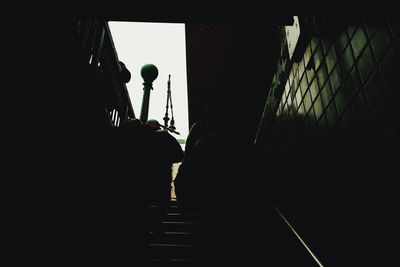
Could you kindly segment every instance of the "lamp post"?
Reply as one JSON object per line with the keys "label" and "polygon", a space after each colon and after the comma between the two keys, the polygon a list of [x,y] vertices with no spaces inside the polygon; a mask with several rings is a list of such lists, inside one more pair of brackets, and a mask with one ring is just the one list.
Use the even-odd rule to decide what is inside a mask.
{"label": "lamp post", "polygon": [[156,66],[152,64],[145,64],[141,69],[141,75],[144,81],[143,86],[144,84],[144,89],[143,87],[144,92],[142,100],[142,103],[140,117],[141,122],[144,124],[147,122],[148,118],[149,103],[150,97],[150,91],[153,89],[152,84],[154,80],[158,77],[158,70]]}

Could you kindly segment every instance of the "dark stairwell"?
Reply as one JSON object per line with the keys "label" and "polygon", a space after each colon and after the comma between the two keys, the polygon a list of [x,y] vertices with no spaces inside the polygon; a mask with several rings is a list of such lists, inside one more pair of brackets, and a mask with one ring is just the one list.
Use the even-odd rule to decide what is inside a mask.
{"label": "dark stairwell", "polygon": [[[14,265],[37,264],[43,266],[67,265],[210,266],[221,263],[255,266],[319,266],[286,222],[285,218],[324,266],[396,266],[397,193],[398,161],[398,120],[395,102],[398,96],[397,74],[399,58],[399,22],[396,16],[370,17],[353,17],[349,20],[342,20],[340,25],[317,19],[322,28],[311,28],[309,37],[302,40],[303,48],[275,81],[272,76],[283,56],[284,36],[279,45],[268,43],[270,36],[278,37],[282,29],[257,25],[235,25],[226,32],[230,44],[224,68],[215,68],[210,84],[220,81],[221,95],[209,97],[219,103],[235,129],[244,145],[252,147],[251,153],[239,153],[237,164],[226,172],[210,172],[205,183],[218,194],[204,194],[205,208],[200,211],[193,209],[182,211],[180,201],[172,202],[160,227],[153,224],[151,203],[144,203],[139,189],[134,187],[134,180],[127,178],[126,158],[121,156],[118,126],[127,117],[134,117],[124,85],[118,77],[121,70],[105,30],[104,20],[45,17],[23,20],[4,29],[7,40],[3,43],[1,105],[2,178],[4,253]],[[200,107],[192,115],[192,121],[202,108],[201,95],[195,89],[205,76],[197,73],[212,60],[194,51],[188,62],[193,67],[187,71],[193,79],[191,101]],[[229,190],[221,183],[215,183],[216,179],[234,182]],[[135,180],[144,177],[144,173],[136,173]],[[199,51],[208,40],[203,43],[197,42]],[[263,70],[272,69],[269,77]]]}

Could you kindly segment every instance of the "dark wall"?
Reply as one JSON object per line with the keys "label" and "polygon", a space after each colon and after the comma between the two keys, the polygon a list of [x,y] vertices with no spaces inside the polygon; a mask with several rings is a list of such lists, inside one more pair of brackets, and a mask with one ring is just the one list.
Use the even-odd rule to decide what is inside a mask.
{"label": "dark wall", "polygon": [[223,98],[226,115],[230,120],[235,130],[252,143],[255,137],[262,114],[264,104],[269,92],[268,87],[271,83],[275,67],[278,59],[279,43],[279,37],[278,26],[275,24],[266,25],[260,24],[240,24],[234,26],[235,31],[232,58],[230,63],[227,67],[226,84]]}
{"label": "dark wall", "polygon": [[394,16],[354,18],[343,27],[333,21],[332,28],[323,30],[320,36],[311,38],[300,62],[293,64],[273,124],[263,126],[269,131],[263,131],[258,141],[258,145],[269,168],[269,175],[266,179],[272,178],[275,202],[305,241],[326,266],[382,266],[393,265],[396,260],[395,250],[397,239],[396,221],[399,215],[395,208],[398,203],[396,180],[400,177],[398,167],[399,135],[399,121],[396,102],[399,96],[398,82],[400,53],[399,20]]}
{"label": "dark wall", "polygon": [[[97,92],[96,85],[89,64],[83,60],[77,45],[74,41],[72,36],[73,20],[44,18],[38,19],[14,21],[8,25],[5,35],[7,38],[3,45],[1,89],[1,106],[3,110],[1,117],[2,133],[1,140],[5,146],[4,155],[15,168],[8,175],[26,176],[47,179],[51,176],[59,174],[63,176],[70,171],[71,176],[67,179],[76,179],[80,165],[91,164],[92,154],[92,148],[101,150],[102,142],[105,137],[104,133],[111,127]],[[25,164],[32,166],[33,170],[18,167]],[[104,142],[105,148],[108,142]],[[15,159],[10,156],[15,155]]]}
{"label": "dark wall", "polygon": [[250,140],[253,140],[262,112],[264,102],[268,93],[266,89],[271,82],[277,59],[277,52],[279,48],[279,39],[276,22],[268,24],[249,23],[196,25],[190,24],[186,26],[187,42],[189,113],[190,125],[198,120],[204,113],[204,108],[207,103],[214,103],[223,119],[222,123],[239,131]]}
{"label": "dark wall", "polygon": [[[0,123],[1,164],[2,228],[3,243],[7,249],[5,253],[16,263],[28,262],[48,265],[89,260],[102,262],[109,260],[115,263],[115,255],[108,258],[115,243],[123,244],[123,240],[115,241],[115,230],[125,232],[116,235],[122,237],[128,236],[138,228],[131,225],[129,229],[121,227],[120,221],[129,222],[124,217],[127,213],[126,201],[129,181],[122,175],[117,143],[119,139],[111,131],[111,125],[104,108],[89,63],[84,60],[74,39],[73,30],[77,20],[65,18],[35,18],[9,20],[5,23],[2,44],[0,104],[1,108]],[[134,209],[134,200],[129,208]],[[130,242],[135,243],[135,238],[131,238]]]}

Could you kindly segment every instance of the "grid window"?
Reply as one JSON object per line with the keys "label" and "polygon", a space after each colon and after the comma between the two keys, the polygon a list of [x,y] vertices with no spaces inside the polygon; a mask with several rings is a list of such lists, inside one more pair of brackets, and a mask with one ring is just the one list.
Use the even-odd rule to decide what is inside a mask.
{"label": "grid window", "polygon": [[334,100],[332,100],[330,104],[328,106],[325,113],[328,121],[328,123],[330,126],[334,126],[337,121],[338,118],[337,111],[336,109]]}
{"label": "grid window", "polygon": [[346,74],[347,73],[350,71],[354,64],[354,58],[351,46],[347,46],[347,47],[344,51],[343,56],[341,57],[342,67],[343,65],[343,70]]}
{"label": "grid window", "polygon": [[281,102],[285,103],[287,94],[286,91],[287,90],[284,90],[281,97]]}
{"label": "grid window", "polygon": [[320,68],[319,67],[322,63],[324,59],[323,50],[321,44],[317,49],[315,54],[314,55],[314,64],[316,69]]}
{"label": "grid window", "polygon": [[347,30],[348,35],[349,33],[350,38],[352,37],[356,29],[356,26],[354,25],[349,25],[346,30]]}
{"label": "grid window", "polygon": [[296,95],[297,103],[300,103],[302,99],[301,90],[297,90]]}
{"label": "grid window", "polygon": [[302,94],[305,93],[306,89],[307,90],[308,85],[307,81],[307,77],[304,75],[301,80],[300,85],[300,90],[297,91],[301,91]]}
{"label": "grid window", "polygon": [[351,41],[352,49],[353,47],[354,54],[356,58],[359,56],[366,45],[367,43],[367,37],[363,29],[362,28],[358,28],[353,37]]}
{"label": "grid window", "polygon": [[[378,119],[373,120],[372,114],[378,113],[379,121],[386,116],[381,114],[396,109],[385,107],[389,99],[398,99],[389,97],[398,95],[398,74],[400,58],[400,49],[396,46],[400,39],[392,39],[399,34],[399,30],[391,21],[387,21],[388,25],[372,18],[372,20],[355,23],[346,27],[332,39],[327,40],[316,38],[312,38],[305,50],[300,63],[295,63],[290,71],[290,88],[288,84],[284,94],[287,98],[287,104],[282,100],[279,106],[278,115],[285,118],[285,124],[291,125],[296,117],[300,118],[311,131],[316,124],[320,127],[343,127],[350,128],[359,126],[375,127],[376,132],[381,132],[386,130],[374,126],[379,126]],[[287,128],[286,133],[290,132],[293,128]],[[387,132],[393,129],[388,126]],[[390,121],[384,124],[390,125]]]}
{"label": "grid window", "polygon": [[333,94],[334,92],[335,94],[337,90],[341,85],[342,81],[342,77],[340,67],[337,65],[332,72],[330,76],[330,80]]}
{"label": "grid window", "polygon": [[335,101],[337,108],[337,110],[340,117],[345,111],[347,107],[348,103],[348,98],[346,94],[345,95],[345,91],[342,87],[338,92],[335,97]]}
{"label": "grid window", "polygon": [[332,45],[332,42],[328,39],[323,39],[322,42],[323,49],[324,51],[324,55],[327,55]]}
{"label": "grid window", "polygon": [[372,110],[374,110],[383,100],[385,96],[382,83],[381,83],[378,71],[375,71],[368,82],[367,83],[365,87],[365,93],[367,101]]}
{"label": "grid window", "polygon": [[310,63],[308,64],[311,64],[308,70],[307,68],[306,71],[307,80],[310,81],[315,77],[315,70],[313,64],[314,61],[312,57],[310,60]]}
{"label": "grid window", "polygon": [[362,82],[365,83],[369,78],[373,71],[376,66],[370,49],[368,45],[367,47],[362,54],[359,60],[358,65]]}
{"label": "grid window", "polygon": [[366,30],[370,38],[375,34],[377,26],[378,21],[375,19],[373,19],[369,18],[364,21],[364,22]]}
{"label": "grid window", "polygon": [[315,101],[314,104],[314,108],[317,121],[318,119],[319,121],[319,119],[323,112],[323,105],[321,99],[321,98],[322,97],[318,96]]}
{"label": "grid window", "polygon": [[290,88],[289,92],[288,90],[288,95],[289,95],[293,92],[295,91],[295,85],[293,84]]}
{"label": "grid window", "polygon": [[316,117],[314,111],[314,109],[315,108],[311,107],[307,114],[308,121],[310,125],[314,125],[314,124],[316,121]]}
{"label": "grid window", "polygon": [[283,113],[285,114],[287,110],[287,102],[285,102],[283,108]]}
{"label": "grid window", "polygon": [[290,90],[290,97],[292,101],[295,97],[295,90],[291,89],[293,90]]}
{"label": "grid window", "polygon": [[293,81],[293,85],[292,90],[296,90],[299,84],[299,80],[298,71],[296,71],[296,74]]}
{"label": "grid window", "polygon": [[346,48],[349,43],[349,40],[348,35],[346,31],[342,31],[342,32],[339,36],[336,43],[337,43],[337,46],[339,54]]}
{"label": "grid window", "polygon": [[295,114],[298,112],[296,112],[298,107],[296,98],[293,98],[292,103],[293,113]]}
{"label": "grid window", "polygon": [[290,93],[289,94],[287,98],[287,102],[289,108],[292,104],[292,99]]}
{"label": "grid window", "polygon": [[310,46],[308,45],[305,51],[304,58],[304,62],[305,64],[303,65],[307,66],[309,63],[309,61],[312,55]]}
{"label": "grid window", "polygon": [[371,41],[371,44],[378,63],[379,62],[381,61],[388,50],[390,46],[391,42],[390,36],[388,30],[385,28],[387,27],[383,27],[378,29],[376,33],[373,37]]}
{"label": "grid window", "polygon": [[285,96],[287,96],[289,94],[290,88],[288,80],[285,85]]}
{"label": "grid window", "polygon": [[298,113],[302,115],[305,115],[305,110],[303,102],[302,104],[301,102],[298,109]]}
{"label": "grid window", "polygon": [[282,102],[284,106],[285,106],[287,102],[287,98],[285,97],[284,97],[281,102]]}
{"label": "grid window", "polygon": [[318,122],[318,124],[321,128],[322,127],[328,127],[328,122],[325,115],[323,113]]}
{"label": "grid window", "polygon": [[326,57],[326,60],[327,70],[329,74],[333,69],[337,62],[337,58],[336,53],[334,47],[331,48],[333,49],[330,49]]}
{"label": "grid window", "polygon": [[315,37],[311,38],[310,44],[311,52],[314,54],[319,43],[319,39]]}
{"label": "grid window", "polygon": [[310,85],[310,91],[312,99],[313,102],[317,96],[319,92],[319,90],[318,85],[316,79],[314,79]]}
{"label": "grid window", "polygon": [[341,121],[342,125],[347,126],[352,126],[353,124],[352,114],[350,109],[348,109],[344,114],[342,117]]}
{"label": "grid window", "polygon": [[317,75],[318,82],[321,88],[324,85],[328,78],[328,75],[325,63],[324,64],[323,63],[319,69],[318,69],[317,73],[316,77]]}
{"label": "grid window", "polygon": [[303,99],[304,104],[305,108],[305,112],[307,113],[310,108],[312,104],[311,97],[309,91],[307,90],[305,95]]}
{"label": "grid window", "polygon": [[276,114],[280,115],[282,112],[282,102],[280,102],[278,108],[278,113]]}
{"label": "grid window", "polygon": [[344,89],[350,100],[351,99],[357,94],[361,87],[361,81],[360,77],[358,73],[358,69],[356,67],[352,69],[352,70],[344,83]]}
{"label": "grid window", "polygon": [[327,107],[332,98],[332,94],[331,87],[329,82],[328,81],[322,89],[321,92],[321,96],[322,102],[325,108],[326,107]]}
{"label": "grid window", "polygon": [[293,67],[289,72],[289,76],[288,80],[290,85],[292,85],[293,81],[293,75],[294,77],[293,72]]}
{"label": "grid window", "polygon": [[299,71],[299,79],[303,76],[305,68],[304,67],[304,56],[303,58],[299,64],[299,69],[298,67]]}

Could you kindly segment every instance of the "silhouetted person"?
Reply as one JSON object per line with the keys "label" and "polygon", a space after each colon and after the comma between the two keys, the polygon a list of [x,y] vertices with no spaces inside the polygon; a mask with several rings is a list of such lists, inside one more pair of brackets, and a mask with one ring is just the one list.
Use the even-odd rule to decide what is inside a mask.
{"label": "silhouetted person", "polygon": [[150,204],[154,204],[157,206],[158,210],[153,222],[158,223],[160,222],[166,210],[166,208],[169,204],[171,197],[172,167],[173,164],[181,161],[183,157],[183,151],[177,140],[165,130],[162,130],[157,120],[149,120],[146,124],[146,128],[149,139],[146,155],[149,162],[145,163],[146,169],[145,174],[142,178],[144,181],[144,191],[146,195],[146,201]]}
{"label": "silhouetted person", "polygon": [[216,108],[214,104],[208,104],[206,107],[204,112],[199,120],[193,123],[189,131],[185,144],[185,154],[190,154],[191,150],[196,143],[202,136],[210,133],[214,131],[216,127],[215,123],[220,123],[217,117]]}
{"label": "silhouetted person", "polygon": [[147,161],[146,152],[149,142],[149,138],[144,125],[137,119],[129,119],[121,123],[120,127],[116,128],[117,138],[119,142],[120,161],[116,167],[121,170],[121,180],[125,181],[119,186],[127,188],[121,188],[121,191],[128,192],[127,201],[121,204],[118,210],[118,218],[123,218],[119,223],[118,231],[124,242],[122,246],[124,250],[122,254],[131,261],[132,257],[144,263],[145,259],[144,251],[146,246],[147,222],[146,218],[147,214],[147,204],[145,200],[145,195],[143,189],[144,184],[142,180],[145,173],[145,164]]}
{"label": "silhouetted person", "polygon": [[[215,138],[217,133],[220,132],[226,122],[220,114],[221,114],[214,104],[208,104],[200,120],[192,124],[187,137],[185,145],[185,156],[174,182],[177,198],[183,208],[186,206],[199,207],[200,196],[205,178],[203,171],[207,170],[209,164],[218,164],[215,162],[207,160],[208,154],[214,149],[211,144]],[[218,149],[209,157],[211,158],[219,153]]]}
{"label": "silhouetted person", "polygon": [[121,61],[119,61],[121,67],[121,71],[119,73],[119,77],[122,82],[127,83],[129,82],[131,78],[131,74],[129,70],[127,68],[125,64]]}
{"label": "silhouetted person", "polygon": [[225,118],[219,113],[212,113],[209,119],[207,126],[198,130],[198,137],[185,156],[175,179],[175,185],[178,203],[186,209],[199,209],[202,219],[202,243],[204,254],[204,264],[213,263],[224,266],[240,261],[245,264],[246,255],[250,254],[251,250],[247,248],[245,255],[244,250],[251,245],[243,246],[249,239],[248,235],[252,229],[252,225],[256,225],[255,196],[257,173],[253,144],[248,144],[240,129],[229,118]]}
{"label": "silhouetted person", "polygon": [[120,135],[120,148],[122,160],[121,168],[123,169],[124,173],[128,180],[129,187],[131,187],[132,192],[136,192],[130,196],[139,201],[143,201],[143,195],[139,189],[140,185],[140,179],[143,175],[145,171],[144,166],[145,161],[146,163],[146,152],[149,140],[148,133],[147,135],[145,127],[139,119],[129,119],[123,123],[117,129]]}

